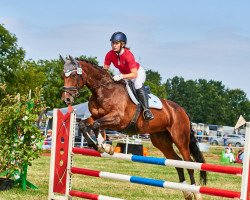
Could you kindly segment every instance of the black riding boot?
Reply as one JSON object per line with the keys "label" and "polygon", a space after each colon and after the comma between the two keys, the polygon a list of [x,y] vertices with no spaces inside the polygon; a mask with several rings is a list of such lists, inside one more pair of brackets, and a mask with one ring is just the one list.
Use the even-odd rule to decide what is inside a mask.
{"label": "black riding boot", "polygon": [[144,86],[142,87],[141,88],[136,90],[140,103],[141,103],[144,110],[143,112],[143,116],[145,120],[150,120],[154,119],[154,117],[152,113],[149,109],[149,107],[148,98],[146,93],[144,89]]}

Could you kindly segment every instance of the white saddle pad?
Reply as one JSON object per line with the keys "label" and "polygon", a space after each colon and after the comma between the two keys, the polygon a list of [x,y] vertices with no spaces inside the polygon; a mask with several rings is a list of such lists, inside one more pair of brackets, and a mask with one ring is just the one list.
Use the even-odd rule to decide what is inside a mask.
{"label": "white saddle pad", "polygon": [[[158,97],[153,94],[149,94],[149,107],[152,108],[158,109],[162,109],[163,106],[162,103]],[[137,105],[140,104],[136,98],[131,90],[131,89],[127,83],[126,86],[126,87],[131,100]]]}

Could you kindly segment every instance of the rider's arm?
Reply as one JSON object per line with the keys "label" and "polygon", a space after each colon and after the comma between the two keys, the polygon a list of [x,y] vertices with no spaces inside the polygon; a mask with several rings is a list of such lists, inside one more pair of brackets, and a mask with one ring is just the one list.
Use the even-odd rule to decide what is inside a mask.
{"label": "rider's arm", "polygon": [[112,54],[111,56],[112,52],[111,51],[107,53],[105,57],[104,62],[103,69],[108,70],[109,69],[112,62]]}
{"label": "rider's arm", "polygon": [[131,73],[127,74],[122,74],[122,77],[125,79],[134,79],[138,76],[138,72],[137,68],[132,68],[131,71]]}

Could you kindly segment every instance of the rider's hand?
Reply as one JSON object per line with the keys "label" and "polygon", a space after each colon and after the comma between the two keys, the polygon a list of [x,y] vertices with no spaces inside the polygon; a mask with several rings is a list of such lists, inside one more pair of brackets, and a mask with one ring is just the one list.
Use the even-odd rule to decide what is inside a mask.
{"label": "rider's hand", "polygon": [[108,71],[110,66],[108,65],[104,65],[102,68],[107,71]]}
{"label": "rider's hand", "polygon": [[123,78],[122,74],[117,75],[113,76],[113,80],[116,81],[120,81],[122,78],[123,80]]}

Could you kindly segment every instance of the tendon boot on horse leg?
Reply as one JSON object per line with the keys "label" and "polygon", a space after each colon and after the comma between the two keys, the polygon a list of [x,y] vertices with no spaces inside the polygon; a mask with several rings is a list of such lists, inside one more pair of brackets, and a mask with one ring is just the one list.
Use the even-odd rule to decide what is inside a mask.
{"label": "tendon boot on horse leg", "polygon": [[98,150],[97,144],[94,132],[93,131],[90,127],[91,126],[84,121],[82,119],[79,123],[79,129],[87,142],[87,143],[89,147],[93,147],[96,150]]}
{"label": "tendon boot on horse leg", "polygon": [[154,119],[154,117],[152,113],[149,108],[148,98],[144,88],[144,86],[140,87],[142,88],[136,90],[139,100],[144,110],[143,112],[143,116],[145,120],[150,120]]}
{"label": "tendon boot on horse leg", "polygon": [[[194,177],[194,170],[192,169],[187,169],[187,171],[188,171],[191,182],[191,185],[196,185]],[[197,200],[202,200],[202,195],[199,193],[193,193],[194,199]],[[190,160],[190,162],[193,162],[193,160]]]}
{"label": "tendon boot on horse leg", "polygon": [[194,199],[197,200],[202,200],[202,195],[199,193],[194,193]]}
{"label": "tendon boot on horse leg", "polygon": [[[183,168],[177,168],[176,166],[176,168],[179,178],[180,183],[185,184],[187,184],[185,180],[184,172]],[[193,196],[192,192],[186,191],[182,191],[183,193],[184,199],[186,200],[190,200],[194,199],[191,197]],[[177,159],[180,160],[180,158]]]}
{"label": "tendon boot on horse leg", "polygon": [[100,130],[97,137],[98,149],[99,152],[105,152],[111,155],[115,154],[114,153],[114,149],[112,145],[106,143],[104,138],[106,138],[105,134],[106,136],[106,134],[104,130]]}
{"label": "tendon boot on horse leg", "polygon": [[184,199],[187,200],[192,200],[193,199],[192,196],[193,196],[191,192],[187,191],[182,191],[184,196]]}
{"label": "tendon boot on horse leg", "polygon": [[93,125],[93,130],[96,136],[97,140],[97,151],[101,153],[105,152],[111,155],[115,154],[114,153],[114,149],[111,144],[106,144],[104,137],[105,139],[106,137],[106,132],[103,130],[98,129],[100,128],[100,123],[97,121],[95,121]]}

